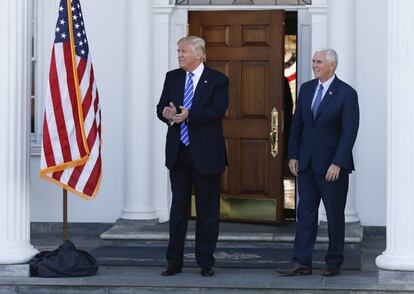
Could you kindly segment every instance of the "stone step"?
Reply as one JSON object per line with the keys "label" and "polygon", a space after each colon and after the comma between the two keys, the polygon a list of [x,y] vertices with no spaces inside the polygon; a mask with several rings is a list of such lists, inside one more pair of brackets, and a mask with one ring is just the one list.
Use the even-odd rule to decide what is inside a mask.
{"label": "stone step", "polygon": [[162,277],[160,274],[162,267],[124,267],[101,267],[97,275],[89,277],[75,278],[32,278],[0,277],[0,294],[10,293],[25,294],[29,293],[46,294],[92,293],[97,294],[131,294],[135,293],[146,294],[169,293],[183,294],[198,293],[232,294],[271,293],[362,293],[413,293],[414,283],[380,283],[377,273],[343,270],[339,276],[331,278],[321,276],[321,272],[315,270],[311,276],[289,277],[280,276],[270,269],[216,269],[216,276],[207,278],[200,276],[198,268],[184,268],[183,273],[170,277]]}
{"label": "stone step", "polygon": [[[221,222],[220,227],[219,242],[286,242],[290,243],[294,242],[295,234],[295,225],[291,223],[280,225],[267,225],[247,224],[231,223]],[[99,236],[105,240],[142,240],[165,241],[169,239],[168,227],[168,223],[158,223],[154,221],[133,221],[120,219],[113,226]],[[359,222],[357,223],[346,223],[345,243],[360,243],[363,239],[363,229]],[[317,243],[328,243],[327,223],[321,222],[318,232]],[[187,240],[191,241],[195,240],[195,222],[190,220],[187,235]]]}

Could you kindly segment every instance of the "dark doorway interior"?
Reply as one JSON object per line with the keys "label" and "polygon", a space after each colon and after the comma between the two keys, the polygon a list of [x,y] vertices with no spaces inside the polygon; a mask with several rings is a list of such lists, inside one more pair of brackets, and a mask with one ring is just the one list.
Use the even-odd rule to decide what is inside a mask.
{"label": "dark doorway interior", "polygon": [[[296,76],[297,70],[297,45],[298,13],[295,11],[285,11],[285,56],[284,61],[285,91],[284,95],[285,99],[284,128],[286,140],[286,152],[287,150],[287,145],[290,127],[290,123],[292,119],[292,115],[295,107],[297,88]],[[283,175],[284,195],[285,199],[284,204],[284,212],[285,220],[295,220],[296,212],[296,193],[295,189],[296,183],[295,179],[288,169],[286,159],[286,166]]]}

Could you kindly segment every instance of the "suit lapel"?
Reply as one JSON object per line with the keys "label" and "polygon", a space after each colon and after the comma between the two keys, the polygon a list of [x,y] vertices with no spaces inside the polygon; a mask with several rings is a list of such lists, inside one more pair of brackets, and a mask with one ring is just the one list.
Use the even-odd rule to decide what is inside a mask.
{"label": "suit lapel", "polygon": [[319,106],[315,119],[315,121],[318,119],[325,107],[329,102],[331,99],[335,94],[337,90],[338,83],[338,79],[336,76],[330,86],[326,92],[320,105]]}
{"label": "suit lapel", "polygon": [[199,103],[201,99],[201,96],[205,89],[208,85],[209,68],[205,65],[204,68],[203,72],[197,84],[194,94],[192,103],[192,107],[193,107]]}
{"label": "suit lapel", "polygon": [[185,82],[186,77],[186,73],[184,70],[180,70],[178,73],[177,80],[176,79],[177,91],[177,97],[174,97],[175,99],[174,103],[176,107],[183,105],[184,94]]}
{"label": "suit lapel", "polygon": [[312,102],[315,92],[316,88],[318,84],[318,80],[316,78],[311,84],[306,99],[307,97],[307,99],[304,106],[305,106],[307,116],[312,120],[313,120],[313,116],[311,106],[312,106]]}

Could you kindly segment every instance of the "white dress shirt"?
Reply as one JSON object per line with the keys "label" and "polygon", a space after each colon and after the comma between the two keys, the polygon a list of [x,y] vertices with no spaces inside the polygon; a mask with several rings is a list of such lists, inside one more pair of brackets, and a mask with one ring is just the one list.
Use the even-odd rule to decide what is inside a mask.
{"label": "white dress shirt", "polygon": [[313,109],[313,105],[315,101],[320,85],[324,86],[323,87],[321,102],[322,102],[326,93],[326,92],[329,88],[336,76],[335,73],[332,77],[323,83],[322,83],[319,81],[314,93],[313,99],[311,105],[311,109]]}

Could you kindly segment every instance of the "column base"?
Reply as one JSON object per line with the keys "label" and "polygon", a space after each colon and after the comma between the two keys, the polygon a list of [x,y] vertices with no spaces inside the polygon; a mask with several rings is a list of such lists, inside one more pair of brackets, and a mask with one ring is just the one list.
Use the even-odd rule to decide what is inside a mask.
{"label": "column base", "polygon": [[[360,223],[361,222],[354,222],[352,223],[345,223],[345,242],[348,243],[359,243],[363,241],[363,228]],[[318,236],[319,240],[327,242],[329,241],[328,234],[328,223],[323,221],[321,221],[319,225],[319,229],[318,233],[319,237]]]}
{"label": "column base", "polygon": [[12,265],[0,265],[0,277],[29,277],[30,275],[30,269],[29,264],[14,264]]}
{"label": "column base", "polygon": [[351,223],[360,222],[360,220],[356,211],[357,210],[345,210],[345,222],[347,223]]}
{"label": "column base", "polygon": [[[360,220],[356,211],[345,211],[345,223],[355,223],[360,222]],[[319,212],[319,218],[320,222],[327,222],[327,220],[326,213],[324,209],[320,209]]]}
{"label": "column base", "polygon": [[120,217],[121,219],[134,220],[146,220],[157,219],[158,217],[155,210],[149,211],[129,210],[123,210],[121,215]]}
{"label": "column base", "polygon": [[378,273],[378,282],[381,284],[409,284],[413,285],[414,283],[414,272],[402,271],[397,271],[379,270]]}
{"label": "column base", "polygon": [[29,262],[38,252],[31,244],[9,244],[6,246],[0,244],[0,264],[20,264]]}
{"label": "column base", "polygon": [[[390,253],[386,250],[381,255],[376,258],[376,265],[381,269],[395,271],[414,271],[414,255],[412,254],[408,255],[400,254]],[[413,274],[413,282],[414,280],[414,272]]]}

